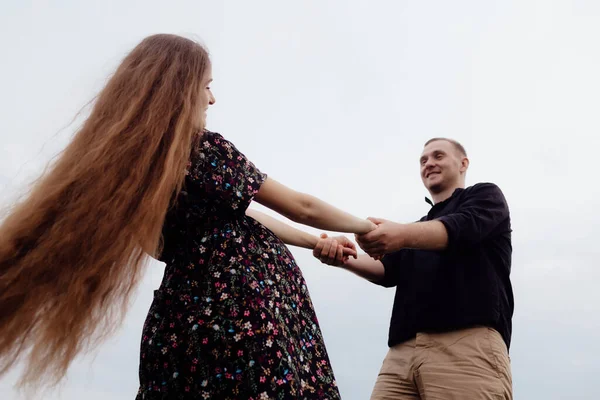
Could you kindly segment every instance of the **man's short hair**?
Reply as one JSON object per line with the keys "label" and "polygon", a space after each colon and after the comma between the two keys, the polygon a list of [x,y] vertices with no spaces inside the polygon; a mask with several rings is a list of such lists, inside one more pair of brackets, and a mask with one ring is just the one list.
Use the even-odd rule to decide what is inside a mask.
{"label": "man's short hair", "polygon": [[454,147],[462,156],[467,157],[467,154],[465,148],[457,141],[453,139],[441,137],[437,137],[431,139],[426,142],[424,146],[426,146],[431,143],[437,141],[446,141],[452,144]]}

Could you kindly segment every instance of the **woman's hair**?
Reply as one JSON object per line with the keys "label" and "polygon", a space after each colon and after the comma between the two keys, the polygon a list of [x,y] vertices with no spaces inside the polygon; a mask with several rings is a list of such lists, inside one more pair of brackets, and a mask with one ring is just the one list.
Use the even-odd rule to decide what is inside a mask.
{"label": "woman's hair", "polygon": [[13,207],[0,226],[0,377],[22,359],[26,362],[19,386],[36,386],[47,383],[56,384],[62,379],[77,354],[96,345],[120,324],[149,254],[155,256],[160,252],[161,230],[166,213],[176,193],[181,189],[194,138],[201,127],[195,126],[206,106],[201,95],[201,84],[210,62],[207,51],[194,41],[174,35],[161,34],[147,37],[126,57],[99,95],[88,118],[50,170],[39,179],[26,199]]}

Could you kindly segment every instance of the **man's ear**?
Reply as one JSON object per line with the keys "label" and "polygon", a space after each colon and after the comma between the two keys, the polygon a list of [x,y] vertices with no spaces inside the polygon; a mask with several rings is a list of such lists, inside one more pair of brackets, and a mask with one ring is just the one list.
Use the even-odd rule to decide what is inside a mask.
{"label": "man's ear", "polygon": [[469,160],[467,157],[463,157],[461,161],[461,163],[460,172],[464,174],[467,170],[469,166]]}

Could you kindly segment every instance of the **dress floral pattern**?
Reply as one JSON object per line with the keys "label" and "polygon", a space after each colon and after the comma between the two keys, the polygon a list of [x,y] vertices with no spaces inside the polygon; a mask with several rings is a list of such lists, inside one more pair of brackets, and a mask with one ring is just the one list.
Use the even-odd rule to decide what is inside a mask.
{"label": "dress floral pattern", "polygon": [[219,134],[206,131],[200,139],[189,166],[185,186],[166,218],[163,230],[164,249],[160,259],[167,264],[161,287],[157,290],[143,329],[141,344],[138,400],[177,399],[340,399],[339,394],[316,316],[301,272],[289,250],[270,230],[245,214],[246,209],[266,178],[234,145]]}

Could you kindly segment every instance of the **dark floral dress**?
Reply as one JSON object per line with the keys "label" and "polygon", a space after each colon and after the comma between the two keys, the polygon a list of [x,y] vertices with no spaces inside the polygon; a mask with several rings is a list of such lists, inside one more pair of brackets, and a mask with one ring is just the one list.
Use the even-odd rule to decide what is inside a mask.
{"label": "dark floral dress", "polygon": [[163,228],[164,249],[160,259],[167,264],[163,280],[155,295],[143,329],[141,345],[138,399],[336,399],[340,397],[319,326],[302,273],[288,249],[271,231],[244,213],[266,177],[245,156],[219,134],[205,131],[193,153],[184,188],[178,197],[177,205],[169,211]]}

